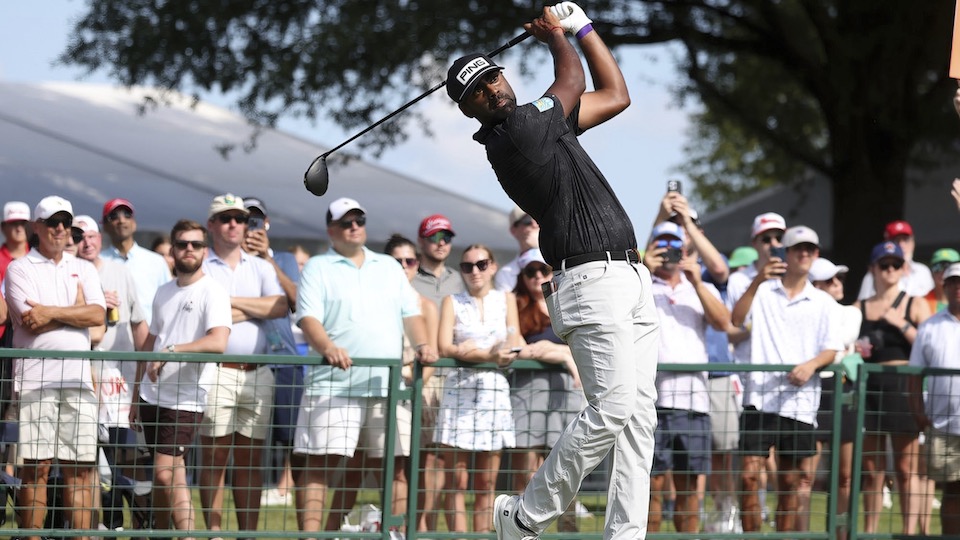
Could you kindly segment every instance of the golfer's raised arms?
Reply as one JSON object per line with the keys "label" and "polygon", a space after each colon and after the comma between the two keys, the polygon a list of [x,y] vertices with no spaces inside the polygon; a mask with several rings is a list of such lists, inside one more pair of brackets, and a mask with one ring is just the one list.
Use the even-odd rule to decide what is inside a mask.
{"label": "golfer's raised arms", "polygon": [[564,29],[556,15],[552,12],[550,7],[544,7],[543,15],[530,23],[525,24],[524,28],[540,41],[547,44],[554,60],[555,80],[546,93],[555,95],[560,103],[566,116],[572,112],[586,89],[585,76],[579,56],[564,34]]}

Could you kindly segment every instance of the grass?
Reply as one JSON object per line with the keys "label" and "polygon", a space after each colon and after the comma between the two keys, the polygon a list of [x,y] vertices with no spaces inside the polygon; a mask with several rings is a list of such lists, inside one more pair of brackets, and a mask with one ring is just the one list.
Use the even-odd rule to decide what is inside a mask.
{"label": "grass", "polygon": [[[263,534],[273,532],[297,532],[295,512],[292,505],[284,507],[266,507],[261,510],[259,539],[272,538]],[[598,493],[583,493],[579,499],[593,513],[593,517],[577,518],[581,533],[600,535],[602,531],[606,495]],[[827,509],[827,494],[822,492],[815,492],[812,497],[810,531],[824,531],[826,527]],[[894,494],[893,509],[885,509],[882,515],[879,529],[882,534],[899,534],[902,527],[898,496]],[[235,530],[235,523],[232,498],[228,490],[225,499],[224,521],[226,530]],[[364,490],[358,496],[357,506],[364,504],[372,504],[379,505],[379,495],[376,491]],[[936,509],[931,517],[929,536],[939,536],[941,530],[939,516]],[[203,530],[203,519],[200,510],[199,497],[195,489],[194,502],[196,513],[197,527]],[[6,506],[6,523],[1,529],[15,528],[15,522],[11,506]],[[672,523],[664,520],[661,533],[675,533]],[[439,533],[447,532],[442,516],[438,519]],[[777,503],[771,494],[768,498],[768,506],[772,511]],[[776,532],[768,523],[763,526],[763,532]],[[468,496],[466,505],[469,509],[473,499]],[[860,519],[859,530],[863,530],[863,515]],[[129,517],[124,529],[130,532]],[[547,532],[556,532],[556,527],[552,526]],[[712,503],[708,500],[707,507],[711,509]]]}

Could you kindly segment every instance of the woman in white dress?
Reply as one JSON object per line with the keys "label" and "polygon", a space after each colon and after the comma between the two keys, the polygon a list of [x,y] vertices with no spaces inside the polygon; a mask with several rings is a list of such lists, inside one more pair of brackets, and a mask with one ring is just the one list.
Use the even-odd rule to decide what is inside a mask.
{"label": "woman in white dress", "polygon": [[[473,485],[475,497],[473,520],[473,532],[489,532],[491,528],[496,479],[499,471],[502,448],[514,447],[515,438],[509,386],[504,374],[497,370],[462,367],[453,370],[445,376],[434,440],[440,447],[447,473],[445,482],[447,519],[452,532],[467,532],[465,494],[470,484],[469,469],[471,458],[475,458]],[[523,341],[519,333],[516,301],[513,293],[494,290],[493,281],[497,268],[492,252],[483,245],[470,245],[461,256],[460,270],[466,287],[466,292],[444,298],[441,308],[438,340],[440,356],[471,363],[494,363],[502,368],[510,364],[522,347]]]}

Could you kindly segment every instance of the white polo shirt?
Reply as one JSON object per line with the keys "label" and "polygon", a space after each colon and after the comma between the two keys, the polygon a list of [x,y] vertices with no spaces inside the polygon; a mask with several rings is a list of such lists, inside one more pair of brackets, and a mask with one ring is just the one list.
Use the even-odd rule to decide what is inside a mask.
{"label": "white polo shirt", "polygon": [[[917,367],[960,369],[960,321],[945,308],[932,316],[919,326],[917,337],[912,348],[909,365]],[[927,377],[927,391],[925,399],[925,411],[935,430],[960,436],[960,376],[939,375]]]}
{"label": "white polo shirt", "polygon": [[[105,308],[105,301],[99,276],[96,268],[92,263],[65,252],[58,264],[45,257],[35,248],[25,256],[10,263],[6,276],[6,299],[13,324],[13,347],[26,349],[88,351],[91,345],[88,328],[65,327],[38,335],[28,332],[21,326],[22,314],[32,309],[27,303],[28,299],[41,305],[62,307],[75,305],[80,287],[87,305],[95,304]],[[14,365],[14,390],[22,392],[44,388],[84,388],[93,390],[89,359],[44,358],[16,359]]]}
{"label": "white polo shirt", "polygon": [[[204,272],[225,289],[230,297],[252,297],[257,298],[271,296],[285,295],[279,283],[275,268],[269,263],[258,257],[247,254],[241,250],[240,261],[235,269],[220,258],[211,247],[202,266]],[[233,325],[226,351],[227,354],[269,354],[266,327],[259,319],[241,321]]]}
{"label": "white polo shirt", "polygon": [[[667,281],[652,275],[652,290],[660,321],[659,363],[695,364],[708,362],[705,334],[707,325],[705,311],[694,286],[682,273],[680,283],[674,288]],[[658,370],[656,383],[658,392],[656,406],[661,407],[709,413],[710,406],[706,371],[696,372],[670,372]],[[712,295],[720,300],[719,291],[711,284],[704,284]]]}
{"label": "white polo shirt", "polygon": [[[843,347],[839,331],[840,325],[835,323],[836,301],[827,293],[814,287],[809,281],[805,281],[804,289],[793,299],[789,299],[780,279],[773,279],[760,284],[751,306],[752,325],[751,346],[751,363],[755,365],[775,365],[794,366],[810,360],[825,350],[840,351]],[[800,388],[788,382],[788,372],[779,372],[750,372],[745,379],[744,406],[751,405],[760,410],[816,426],[816,418],[820,403],[820,376],[814,376]]]}
{"label": "white polo shirt", "polygon": [[[729,277],[727,287],[727,307],[732,312],[737,302],[741,298],[757,275],[759,270],[753,265],[749,265],[733,273]],[[749,364],[751,352],[751,338],[749,337],[734,346],[734,363]],[[751,327],[752,322],[748,314],[744,324],[747,328]]]}

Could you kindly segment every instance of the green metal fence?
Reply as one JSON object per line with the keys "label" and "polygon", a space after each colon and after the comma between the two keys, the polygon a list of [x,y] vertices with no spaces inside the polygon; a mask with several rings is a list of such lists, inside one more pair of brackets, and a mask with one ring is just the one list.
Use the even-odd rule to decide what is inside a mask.
{"label": "green metal fence", "polygon": [[[420,492],[418,469],[422,449],[420,443],[423,382],[419,365],[409,388],[401,383],[401,364],[395,360],[354,359],[354,366],[389,367],[388,415],[385,433],[393,433],[398,403],[409,401],[412,411],[412,432],[407,480],[407,505],[405,513],[395,515],[391,502],[394,494],[394,460],[383,459],[382,476],[384,480],[379,488],[362,490],[357,504],[373,503],[382,510],[381,531],[368,533],[340,531],[305,533],[298,531],[295,510],[267,508],[261,510],[259,531],[254,534],[258,538],[391,538],[391,529],[410,538],[491,538],[493,533],[449,533],[443,527],[427,532],[416,533],[418,499]],[[838,479],[840,438],[842,428],[840,410],[838,405],[833,411],[829,442],[825,450],[829,450],[829,463],[826,467],[823,491],[814,495],[816,516],[807,532],[779,533],[767,525],[758,533],[709,533],[710,538],[752,538],[769,537],[827,539],[838,538],[839,532],[847,527],[850,540],[900,537],[895,509],[884,513],[891,518],[884,531],[871,534],[864,534],[859,527],[861,510],[859,478],[862,472],[862,440],[856,436],[854,444],[852,499],[849,511],[841,515],[837,510]],[[13,538],[35,534],[52,538],[68,538],[87,536],[107,538],[130,537],[155,538],[185,537],[206,538],[242,538],[251,536],[253,532],[235,530],[211,531],[201,527],[204,522],[197,511],[197,531],[154,530],[62,530],[58,529],[30,530],[17,528],[11,504],[7,504],[7,523],[0,532]],[[192,362],[233,362],[296,365],[317,365],[319,358],[311,356],[244,356],[189,354],[126,353],[95,351],[56,351],[47,353],[49,357],[77,359],[139,361],[156,360]],[[879,372],[892,372],[903,375],[958,375],[960,371],[942,370],[922,370],[906,367],[889,367],[864,364],[860,366],[853,392],[844,393],[842,371],[838,365],[826,369],[838,375],[823,382],[832,385],[836,395],[855,407],[857,414],[856,433],[863,430],[868,377]],[[543,538],[602,538],[605,490],[581,494],[593,518],[579,518],[580,531],[576,533],[561,533],[551,529]],[[768,372],[787,372],[791,367],[768,366],[700,364],[661,364],[660,371],[692,372],[718,370],[740,373],[763,371]],[[513,363],[513,369],[556,370],[560,368],[531,361],[519,360]],[[36,357],[36,351],[9,349],[0,349],[0,359]],[[675,533],[667,524],[663,532],[647,535],[652,538],[702,538],[703,534],[692,535]],[[444,358],[436,366],[447,369],[468,365]],[[386,437],[384,456],[392,456],[396,442],[392,437]],[[939,531],[939,519],[934,515],[928,534],[935,537]],[[602,485],[603,469],[594,474],[593,486]],[[500,369],[492,364],[481,365],[469,364],[471,368]],[[508,483],[503,488],[508,492],[512,485]],[[501,475],[512,472],[501,468]]]}

